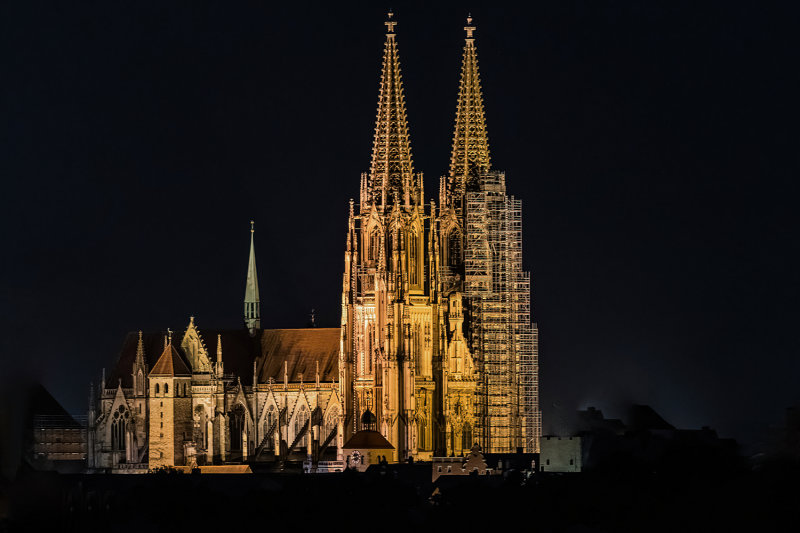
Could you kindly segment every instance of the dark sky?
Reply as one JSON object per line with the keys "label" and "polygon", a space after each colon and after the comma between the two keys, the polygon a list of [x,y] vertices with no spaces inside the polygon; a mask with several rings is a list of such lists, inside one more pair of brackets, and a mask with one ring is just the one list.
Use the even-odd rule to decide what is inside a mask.
{"label": "dark sky", "polygon": [[[592,404],[618,416],[627,402],[647,403],[680,428],[712,425],[724,435],[755,442],[790,404],[800,402],[798,342],[798,65],[797,12],[742,2],[664,2],[552,1],[525,5],[393,1],[416,171],[425,172],[427,196],[433,197],[449,162],[465,15],[473,11],[494,168],[506,170],[509,192],[524,200],[524,263],[532,272],[534,313],[541,330],[541,381],[546,431],[556,431],[563,414]],[[3,375],[4,384],[39,378],[72,413],[85,410],[88,383],[114,362],[125,334],[132,330],[183,330],[193,314],[200,328],[240,326],[251,217],[255,222],[264,327],[304,326],[313,307],[321,326],[338,326],[348,199],[358,194],[359,175],[369,167],[383,39],[385,5],[294,2],[283,8],[261,2],[16,2],[0,6],[0,159],[3,259],[0,273]]]}

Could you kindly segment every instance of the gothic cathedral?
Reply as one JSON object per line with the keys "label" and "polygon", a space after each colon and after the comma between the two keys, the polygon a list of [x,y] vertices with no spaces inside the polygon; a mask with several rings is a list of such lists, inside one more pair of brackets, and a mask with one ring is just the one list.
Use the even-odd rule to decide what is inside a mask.
{"label": "gothic cathedral", "polygon": [[108,382],[104,371],[99,392],[90,391],[88,461],[90,471],[139,472],[162,466],[196,466],[241,463],[303,464],[305,471],[339,471],[345,464],[344,450],[366,429],[392,461],[429,460],[436,456],[467,454],[476,442],[489,453],[538,452],[541,429],[538,382],[538,332],[530,314],[530,275],[522,269],[521,201],[507,195],[505,173],[492,170],[472,20],[468,17],[449,174],[440,180],[438,203],[425,199],[423,176],[414,170],[393,15],[389,12],[370,170],[361,176],[359,202],[350,201],[341,304],[341,326],[336,328],[262,329],[259,292],[252,225],[242,329],[201,331],[192,316],[181,339],[173,339],[172,332],[129,333]]}

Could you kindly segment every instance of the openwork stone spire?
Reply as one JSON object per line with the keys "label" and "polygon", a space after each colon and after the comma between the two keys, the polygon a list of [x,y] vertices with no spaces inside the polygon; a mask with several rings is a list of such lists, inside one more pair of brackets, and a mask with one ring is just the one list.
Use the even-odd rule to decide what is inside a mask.
{"label": "openwork stone spire", "polygon": [[376,204],[383,205],[395,198],[403,198],[405,190],[413,181],[413,166],[401,74],[394,28],[397,23],[393,19],[393,13],[389,11],[384,52],[377,115],[370,172],[370,188],[371,198]]}
{"label": "openwork stone spire", "polygon": [[461,194],[477,185],[478,176],[489,171],[491,165],[487,132],[476,50],[473,34],[476,28],[472,25],[472,16],[467,17],[466,36],[463,57],[450,169],[450,182],[454,194]]}

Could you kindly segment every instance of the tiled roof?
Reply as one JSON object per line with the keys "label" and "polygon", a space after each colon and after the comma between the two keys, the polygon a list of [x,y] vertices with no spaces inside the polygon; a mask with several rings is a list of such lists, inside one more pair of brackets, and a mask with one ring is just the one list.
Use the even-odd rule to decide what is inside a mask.
{"label": "tiled roof", "polygon": [[[224,369],[226,374],[231,373],[240,377],[243,385],[252,385],[253,361],[257,360],[257,371],[259,383],[266,383],[270,377],[279,383],[283,381],[284,360],[287,364],[289,382],[300,382],[299,373],[303,374],[305,382],[314,382],[317,360],[319,364],[321,382],[338,380],[338,358],[340,335],[340,328],[317,328],[261,330],[255,337],[251,337],[246,329],[224,330],[206,329],[198,326],[198,331],[204,339],[209,358],[212,363],[216,360],[217,334],[221,335],[222,340]],[[107,379],[108,386],[115,386],[121,378],[123,387],[132,388],[132,366],[135,360],[138,337],[138,332],[131,332],[126,336],[117,362]],[[150,369],[154,369],[163,350],[164,336],[163,332],[143,334],[143,340],[145,360]],[[173,336],[173,350],[181,356],[183,362],[190,360],[180,346],[183,334]]]}
{"label": "tiled roof", "polygon": [[164,349],[156,364],[149,373],[150,376],[191,376],[191,370],[177,351],[171,342]]}

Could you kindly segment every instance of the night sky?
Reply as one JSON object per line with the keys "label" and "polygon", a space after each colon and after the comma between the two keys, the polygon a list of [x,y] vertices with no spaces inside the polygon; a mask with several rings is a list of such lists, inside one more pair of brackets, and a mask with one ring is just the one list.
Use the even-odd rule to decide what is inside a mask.
{"label": "night sky", "polygon": [[[711,426],[746,443],[760,442],[787,406],[800,402],[798,243],[798,15],[793,10],[736,2],[657,2],[551,1],[524,5],[393,1],[415,169],[425,173],[426,196],[438,199],[438,177],[448,170],[466,13],[474,15],[493,166],[506,171],[509,192],[523,200],[525,268],[532,271],[534,316],[540,327],[541,387],[545,432],[557,432],[567,413],[592,405],[619,417],[628,403],[647,403],[677,427]],[[200,328],[240,327],[251,219],[255,220],[263,327],[304,327],[313,307],[320,326],[338,327],[348,200],[357,196],[360,173],[369,169],[387,5],[295,2],[281,8],[262,2],[18,2],[0,5],[0,163],[3,260],[0,266],[1,381],[5,387],[39,379],[70,412],[85,412],[88,383],[113,364],[128,330],[184,330],[192,314]]]}

